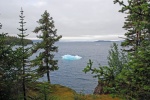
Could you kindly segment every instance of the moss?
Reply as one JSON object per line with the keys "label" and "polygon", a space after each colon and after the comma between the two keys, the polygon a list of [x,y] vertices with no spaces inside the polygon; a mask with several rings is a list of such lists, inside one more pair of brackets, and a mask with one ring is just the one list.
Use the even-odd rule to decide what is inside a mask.
{"label": "moss", "polygon": [[73,97],[74,99],[74,95],[76,92],[69,88],[64,86],[58,85],[52,85],[52,94],[50,95],[55,96],[60,100],[74,100]]}
{"label": "moss", "polygon": [[[56,85],[50,85],[49,83],[49,87],[46,88],[51,90],[50,91],[48,94],[47,94],[49,99],[46,100],[122,100],[118,98],[112,98],[111,96],[107,95],[95,95],[89,94],[91,95],[79,94],[77,93],[73,90],[67,87],[55,84]],[[41,91],[38,87],[37,88],[38,84],[43,84],[41,83],[34,83],[32,87],[30,84],[30,87],[28,89],[28,94],[27,92],[28,98],[28,100],[44,100],[43,97],[45,95],[42,95]],[[34,85],[34,89],[33,87]]]}
{"label": "moss", "polygon": [[112,98],[111,96],[107,95],[90,95],[92,94],[88,95],[83,95],[77,94],[73,100],[122,100],[118,98]]}

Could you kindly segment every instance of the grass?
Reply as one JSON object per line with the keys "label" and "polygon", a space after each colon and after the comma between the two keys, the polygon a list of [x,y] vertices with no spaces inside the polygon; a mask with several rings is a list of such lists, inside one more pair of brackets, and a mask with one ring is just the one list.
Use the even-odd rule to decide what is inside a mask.
{"label": "grass", "polygon": [[28,98],[28,100],[45,100],[46,97],[46,100],[122,100],[118,98],[112,98],[111,96],[107,95],[94,95],[92,94],[86,95],[82,93],[77,93],[73,90],[67,87],[59,85],[48,85],[50,84],[46,85],[48,84],[43,85],[43,83],[38,83],[34,84],[34,89],[33,86],[30,86],[30,89],[28,89],[28,94],[27,92]]}
{"label": "grass", "polygon": [[76,94],[75,98],[71,100],[122,100],[118,98],[112,98],[111,96],[107,95],[90,95],[92,94],[88,95],[84,95]]}
{"label": "grass", "polygon": [[74,100],[74,94],[76,94],[76,92],[71,89],[64,86],[58,85],[52,85],[52,91],[53,91],[51,95],[55,97],[57,97],[58,100]]}

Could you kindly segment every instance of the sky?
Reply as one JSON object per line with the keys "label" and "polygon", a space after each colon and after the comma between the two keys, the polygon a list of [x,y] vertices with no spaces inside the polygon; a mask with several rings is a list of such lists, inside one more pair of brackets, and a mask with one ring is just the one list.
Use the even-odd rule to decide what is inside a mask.
{"label": "sky", "polygon": [[117,11],[121,9],[121,6],[118,5],[120,4],[115,4],[114,5],[113,0],[0,0],[1,1],[0,6],[0,24],[1,22],[3,26],[0,32],[10,33],[8,34],[12,36],[17,36],[18,33],[21,33],[16,29],[20,27],[19,20],[20,22],[20,18],[19,18],[21,7],[23,8],[25,18],[24,19],[27,23],[25,24],[25,28],[29,29],[25,32],[30,35],[26,38],[33,39],[38,39],[35,37],[39,34],[33,33],[34,28],[40,25],[36,22],[41,18],[41,16],[46,9],[50,14],[54,21],[55,27],[58,31],[57,32],[58,35],[62,35],[62,37],[61,41],[85,41],[106,40],[120,40],[122,39],[118,37],[123,37],[125,32],[126,31],[122,28],[125,20],[125,18],[124,20],[125,15]]}

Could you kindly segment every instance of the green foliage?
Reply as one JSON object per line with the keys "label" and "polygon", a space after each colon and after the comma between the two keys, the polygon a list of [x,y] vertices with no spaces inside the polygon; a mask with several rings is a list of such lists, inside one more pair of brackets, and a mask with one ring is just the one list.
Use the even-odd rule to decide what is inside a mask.
{"label": "green foliage", "polygon": [[[34,72],[30,70],[30,62],[29,58],[31,55],[31,48],[26,47],[29,41],[25,39],[26,36],[25,31],[28,29],[24,29],[25,22],[24,21],[25,16],[23,16],[23,11],[21,8],[20,23],[20,28],[17,29],[21,32],[18,35],[19,38],[8,36],[4,33],[0,34],[0,100],[25,100],[29,99],[36,100],[53,100],[57,97],[50,96],[49,98],[49,93],[51,92],[48,83],[42,83],[42,84],[38,86],[38,88],[40,95],[34,98],[35,97],[31,98],[25,93],[28,93],[31,87],[29,85],[38,78]],[[47,19],[44,26],[44,27],[48,28],[44,31],[45,28],[41,29],[43,33],[43,35],[39,36],[39,38],[43,38],[43,41],[41,43],[34,45],[34,50],[45,49],[45,51],[39,54],[39,55],[33,64],[41,67],[37,70],[40,72],[41,71],[49,73],[46,71],[53,70],[51,71],[58,69],[57,62],[57,60],[54,60],[54,52],[57,52],[57,47],[53,44],[61,38],[61,36],[57,36],[56,31],[54,28],[53,22],[52,18],[49,19],[49,15],[50,14],[46,13],[48,16],[46,16],[49,20],[47,24]],[[46,62],[48,63],[46,64],[40,64],[41,61]],[[16,44],[20,46],[15,47]],[[2,25],[0,23],[0,29]],[[42,57],[46,57],[45,59]],[[38,21],[41,22],[41,21],[42,20]],[[42,66],[47,66],[45,67]],[[42,69],[45,68],[44,70]]]}
{"label": "green foliage", "polygon": [[[144,42],[144,40],[141,44],[141,47],[138,48],[138,51],[135,56],[130,56],[130,60],[131,59],[128,64],[128,65],[130,69],[131,70],[126,71],[125,69],[120,76],[118,78],[118,90],[120,90],[120,94],[122,92],[123,96],[127,99],[145,100],[148,100],[150,97],[150,72],[149,74],[150,68],[150,42]],[[121,91],[122,88],[124,91]]]}
{"label": "green foliage", "polygon": [[[6,45],[5,42],[6,44],[6,40],[7,34],[6,33],[2,33],[1,35],[0,33],[0,93],[1,97],[0,95],[0,100],[14,100],[18,99],[19,95],[20,88],[20,84],[18,84],[19,80],[19,77],[20,73],[18,71],[19,67],[16,67],[21,64],[18,61],[18,56],[16,51],[12,49],[13,47],[13,45]],[[18,96],[15,96],[16,95]]]}
{"label": "green foliage", "polygon": [[126,54],[125,56],[125,53],[123,51],[119,51],[118,46],[116,43],[113,43],[112,47],[111,45],[111,50],[109,52],[108,60],[108,64],[111,69],[112,67],[114,71],[113,72],[114,77],[116,77],[119,73],[120,75],[120,73],[124,67],[127,62],[128,62],[128,58]]}
{"label": "green foliage", "polygon": [[37,68],[38,74],[42,75],[40,76],[44,75],[46,72],[47,74],[47,79],[49,83],[50,81],[50,74],[49,76],[50,71],[53,71],[58,69],[57,63],[58,61],[54,59],[54,53],[58,51],[58,47],[54,46],[55,42],[60,41],[58,40],[62,37],[56,34],[57,30],[55,29],[54,22],[52,18],[46,10],[43,15],[40,16],[43,18],[39,19],[38,24],[39,22],[39,27],[36,27],[34,31],[32,31],[36,33],[41,32],[42,34],[37,37],[42,40],[41,42],[34,45],[33,52],[34,53],[39,50],[43,49],[43,51],[39,53],[40,54],[36,57],[37,58],[33,60],[33,66],[38,66],[38,70]]}
{"label": "green foliage", "polygon": [[94,74],[95,74],[94,77],[98,78],[100,84],[103,84],[103,88],[102,91],[103,89],[102,93],[111,93],[115,92],[114,88],[116,80],[115,82],[115,80],[117,77],[122,71],[122,70],[124,67],[127,61],[127,59],[124,53],[119,51],[118,49],[118,45],[115,43],[111,46],[111,50],[109,52],[108,61],[108,65],[110,66],[101,66],[98,68],[92,68],[93,64],[94,63],[90,60],[89,59],[89,63],[88,63],[86,68],[84,68],[83,72],[86,72],[84,73],[91,71],[93,75]]}
{"label": "green foliage", "polygon": [[150,6],[149,1],[145,0],[139,0],[141,1],[133,0],[128,0],[126,6],[125,3],[123,1],[119,0],[114,0],[114,3],[118,3],[122,6],[122,10],[121,8],[120,12],[128,14],[126,18],[126,21],[124,23],[123,29],[124,28],[128,31],[125,34],[126,37],[124,42],[122,42],[122,46],[123,46],[127,47],[125,46],[131,47],[125,50],[134,52],[138,47],[139,46],[141,45],[142,41],[145,41],[146,37],[149,41],[150,40],[150,36],[149,34],[150,30],[149,25],[150,27],[150,19],[149,21],[150,13]]}
{"label": "green foliage", "polygon": [[[27,64],[29,63],[28,59],[30,56],[29,49],[31,48],[25,48],[25,43],[23,42],[25,42],[24,38],[29,35],[24,34],[26,33],[24,32],[28,29],[24,29],[25,23],[27,22],[24,22],[25,15],[24,17],[22,7],[21,10],[21,15],[19,16],[20,18],[20,23],[19,21],[20,25],[20,28],[17,29],[22,33],[18,34],[18,36],[20,39],[21,46],[17,48],[16,47],[17,54],[18,52],[19,58],[20,66],[17,66],[22,68],[19,70],[21,74],[22,84],[23,96],[24,100],[27,100],[26,93],[26,83],[27,83],[26,79],[28,75],[30,75],[29,72],[27,72],[27,67],[29,68],[29,66]],[[27,74],[25,73],[29,73]]]}
{"label": "green foliage", "polygon": [[120,96],[126,100],[148,100],[150,97],[150,73],[149,75],[150,67],[150,18],[149,20],[150,14],[150,5],[149,1],[145,0],[128,0],[126,5],[123,1],[119,0],[114,0],[114,3],[119,3],[122,7],[121,11],[120,12],[128,14],[123,28],[124,28],[128,31],[125,34],[126,37],[124,42],[122,42],[122,46],[127,47],[124,51],[128,51],[127,54],[130,57],[127,57],[122,53],[119,52],[115,45],[114,45],[113,49],[110,50],[109,53],[108,61],[109,67],[105,66],[104,67],[100,66],[99,69],[95,68],[92,68],[92,66],[93,62],[90,60],[87,66],[84,70],[84,72],[92,71],[93,74],[97,74],[95,76],[99,78],[99,83],[102,84],[104,93],[110,93],[117,94],[117,96]]}
{"label": "green foliage", "polygon": [[86,100],[86,95],[84,94],[84,90],[82,90],[82,91],[77,94],[78,93],[74,93],[74,100]]}
{"label": "green foliage", "polygon": [[[10,81],[11,83],[10,78],[11,77],[5,78],[10,75],[6,73],[9,72],[11,68],[10,69],[11,65],[9,65],[6,63],[10,61],[8,58],[8,57],[11,52],[11,48],[8,48],[10,47],[4,45],[6,34],[2,33],[1,35],[0,33],[0,96],[1,94],[0,99],[2,100],[6,99],[5,98],[9,100],[10,100],[11,92],[9,91],[12,91],[8,88],[10,85],[11,87]],[[7,88],[7,83],[8,85],[8,86]]]}
{"label": "green foliage", "polygon": [[148,100],[150,97],[150,85],[149,87],[150,81],[150,76],[149,72],[150,66],[150,53],[149,55],[150,49],[150,25],[150,18],[149,20],[150,14],[150,5],[149,1],[145,0],[138,0],[140,1],[134,0],[128,0],[128,2],[125,6],[125,3],[119,0],[115,0],[114,3],[119,3],[122,7],[122,9],[120,11],[124,13],[127,13],[128,15],[126,18],[126,23],[125,21],[124,27],[128,32],[125,34],[126,38],[124,42],[123,41],[122,46],[128,47],[130,48],[126,51],[133,51],[127,53],[131,56],[129,57],[129,61],[127,64],[128,67],[127,68],[122,70],[121,74],[117,77],[117,87],[118,93],[121,93],[125,99],[130,100]]}
{"label": "green foliage", "polygon": [[44,82],[41,84],[39,84],[38,83],[37,88],[39,91],[40,96],[42,100],[50,100],[49,94],[51,94],[49,93],[53,91],[50,91],[51,89],[49,85],[49,83],[45,82],[44,84]]}
{"label": "green foliage", "polygon": [[[18,66],[20,66],[20,62],[18,62],[18,53],[14,50],[12,49],[12,45],[7,45],[5,44],[6,36],[7,34],[2,33],[1,35],[0,33],[0,45],[1,43],[0,48],[0,92],[1,94],[0,99],[3,100],[16,100],[18,97],[20,92],[18,91],[22,91],[20,89],[20,85],[21,77],[20,79],[21,72],[19,70],[22,68]],[[15,96],[16,95],[18,96]]]}

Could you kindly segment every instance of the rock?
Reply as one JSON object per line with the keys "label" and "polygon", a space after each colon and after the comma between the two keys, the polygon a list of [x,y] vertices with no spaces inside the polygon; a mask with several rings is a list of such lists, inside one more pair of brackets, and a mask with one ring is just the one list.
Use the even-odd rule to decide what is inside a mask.
{"label": "rock", "polygon": [[95,89],[93,93],[94,94],[100,94],[98,95],[105,94],[110,94],[108,92],[104,92],[103,87],[107,85],[103,82],[98,81],[98,84]]}

